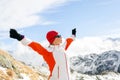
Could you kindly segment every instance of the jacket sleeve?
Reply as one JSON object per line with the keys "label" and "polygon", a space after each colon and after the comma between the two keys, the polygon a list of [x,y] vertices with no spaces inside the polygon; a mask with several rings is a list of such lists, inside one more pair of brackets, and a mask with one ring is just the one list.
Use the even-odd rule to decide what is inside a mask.
{"label": "jacket sleeve", "polygon": [[20,41],[25,45],[29,46],[30,47],[39,54],[43,56],[44,59],[48,65],[49,66],[50,74],[51,76],[55,63],[55,62],[52,52],[48,52],[42,45],[38,43],[25,38]]}
{"label": "jacket sleeve", "polygon": [[46,55],[47,55],[48,51],[40,44],[36,42],[30,40],[30,39],[25,38],[21,40],[21,42],[23,45],[31,47],[34,51],[38,52],[39,54],[43,56]]}
{"label": "jacket sleeve", "polygon": [[67,50],[70,45],[74,40],[75,36],[73,34],[72,37],[66,39],[65,51],[66,50]]}

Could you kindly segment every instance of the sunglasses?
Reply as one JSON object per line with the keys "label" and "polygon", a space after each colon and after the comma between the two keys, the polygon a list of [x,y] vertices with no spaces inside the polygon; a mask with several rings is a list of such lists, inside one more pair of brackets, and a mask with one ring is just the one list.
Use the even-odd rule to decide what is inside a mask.
{"label": "sunglasses", "polygon": [[54,37],[56,38],[61,38],[61,35],[57,35],[57,36]]}

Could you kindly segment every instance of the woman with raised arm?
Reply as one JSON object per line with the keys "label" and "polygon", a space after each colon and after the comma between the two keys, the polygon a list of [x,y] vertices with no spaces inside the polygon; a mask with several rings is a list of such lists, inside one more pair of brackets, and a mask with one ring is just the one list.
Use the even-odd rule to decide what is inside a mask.
{"label": "woman with raised arm", "polygon": [[48,80],[70,80],[69,78],[68,67],[67,60],[65,52],[67,50],[71,43],[74,39],[76,36],[76,29],[73,29],[72,32],[72,37],[66,39],[65,44],[63,45],[61,45],[62,41],[62,38],[60,34],[56,31],[52,30],[47,33],[46,36],[47,39],[50,44],[50,45],[47,49],[45,48],[40,44],[38,42],[32,41],[28,39],[23,35],[19,34],[15,29],[10,29],[10,38],[12,38],[16,39],[25,45],[29,46],[30,47],[39,54],[43,56],[44,59],[49,67],[50,72],[50,76],[49,76]]}

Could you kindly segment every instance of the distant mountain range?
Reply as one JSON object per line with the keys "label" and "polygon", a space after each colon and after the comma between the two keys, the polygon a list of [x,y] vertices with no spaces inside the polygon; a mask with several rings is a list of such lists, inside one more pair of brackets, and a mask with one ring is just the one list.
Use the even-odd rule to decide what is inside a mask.
{"label": "distant mountain range", "polygon": [[112,50],[108,51],[107,51],[100,54],[90,54],[83,57],[79,56],[72,57],[70,60],[71,64],[71,70],[77,71],[79,73],[90,74],[90,75],[94,74],[92,75],[101,74],[102,72],[109,71],[120,72],[120,51]]}

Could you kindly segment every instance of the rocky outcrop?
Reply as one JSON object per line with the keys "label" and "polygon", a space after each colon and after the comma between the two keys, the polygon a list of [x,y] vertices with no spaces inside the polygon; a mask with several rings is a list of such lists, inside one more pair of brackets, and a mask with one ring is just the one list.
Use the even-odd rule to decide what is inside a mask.
{"label": "rocky outcrop", "polygon": [[0,50],[0,80],[47,80],[47,75],[39,72],[35,70],[21,62],[16,60],[11,56],[9,55],[10,54],[2,50]]}

